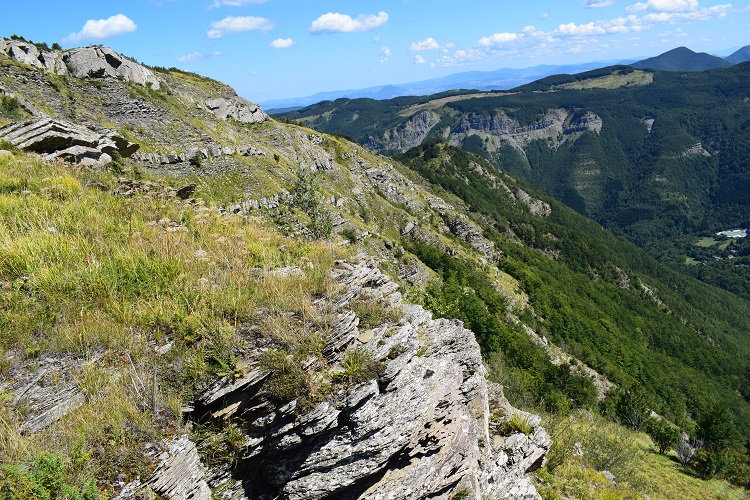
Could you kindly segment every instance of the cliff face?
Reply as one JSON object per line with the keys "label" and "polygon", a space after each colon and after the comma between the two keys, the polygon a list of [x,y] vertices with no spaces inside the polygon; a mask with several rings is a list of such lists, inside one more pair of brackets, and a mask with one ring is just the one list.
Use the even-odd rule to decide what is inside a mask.
{"label": "cliff face", "polygon": [[482,140],[485,151],[491,154],[504,145],[509,144],[522,154],[531,141],[539,139],[548,140],[552,147],[557,148],[567,141],[574,141],[586,131],[600,133],[603,119],[591,112],[579,116],[562,109],[550,109],[531,124],[521,125],[519,121],[502,113],[470,114],[460,114],[454,118],[455,112],[451,112],[446,106],[432,111],[427,110],[416,113],[397,126],[383,131],[381,136],[369,136],[363,142],[367,147],[380,151],[405,151],[421,144],[427,136],[439,137],[457,146],[470,137],[477,136]]}

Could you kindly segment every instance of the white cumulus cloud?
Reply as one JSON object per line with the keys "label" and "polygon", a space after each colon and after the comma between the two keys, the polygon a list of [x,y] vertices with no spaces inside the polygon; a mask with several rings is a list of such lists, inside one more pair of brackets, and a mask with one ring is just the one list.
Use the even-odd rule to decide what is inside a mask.
{"label": "white cumulus cloud", "polygon": [[382,54],[387,57],[391,56],[392,54],[392,52],[389,47],[385,46],[382,46],[380,50],[381,54]]}
{"label": "white cumulus cloud", "polygon": [[239,7],[251,4],[260,4],[265,2],[267,0],[214,0],[214,1],[209,8],[219,8],[223,6]]}
{"label": "white cumulus cloud", "polygon": [[685,12],[697,10],[699,6],[698,0],[649,0],[646,2],[639,2],[631,6],[627,7],[627,10],[632,11],[668,12]]}
{"label": "white cumulus cloud", "polygon": [[425,59],[420,55],[416,55],[413,61],[415,65],[416,64],[423,64],[425,63]]}
{"label": "white cumulus cloud", "polygon": [[477,43],[478,46],[491,49],[498,48],[504,45],[518,40],[524,37],[523,34],[504,32],[496,33],[488,37],[481,38]]}
{"label": "white cumulus cloud", "polygon": [[606,31],[603,27],[593,22],[577,25],[571,22],[571,23],[559,25],[557,29],[553,31],[553,35],[560,36],[587,36],[604,34]]}
{"label": "white cumulus cloud", "polygon": [[614,5],[615,1],[613,0],[584,0],[584,7],[591,8],[597,8],[608,7]]}
{"label": "white cumulus cloud", "polygon": [[434,39],[431,37],[424,40],[417,42],[411,42],[409,49],[412,51],[417,51],[434,50],[440,48],[440,44]]}
{"label": "white cumulus cloud", "polygon": [[368,15],[363,14],[354,19],[349,15],[338,13],[327,13],[322,15],[317,19],[313,21],[309,29],[312,34],[320,34],[358,32],[370,31],[383,25],[389,20],[389,15],[385,12],[381,11],[376,15],[372,14]]}
{"label": "white cumulus cloud", "polygon": [[85,40],[100,40],[135,31],[138,27],[131,19],[122,14],[117,14],[106,19],[86,21],[81,31],[77,33],[72,33],[62,41],[65,43],[76,43]]}
{"label": "white cumulus cloud", "polygon": [[231,15],[219,21],[214,21],[210,23],[211,29],[207,31],[207,37],[214,39],[218,39],[228,34],[241,32],[254,31],[261,31],[265,32],[273,29],[274,23],[263,17],[247,16],[235,17]]}
{"label": "white cumulus cloud", "polygon": [[280,38],[272,41],[269,45],[270,48],[279,49],[289,48],[295,44],[291,38],[282,39],[284,38]]}
{"label": "white cumulus cloud", "polygon": [[203,54],[199,52],[192,52],[192,53],[182,56],[178,57],[177,60],[179,62],[187,62],[200,60],[204,58],[204,54]]}

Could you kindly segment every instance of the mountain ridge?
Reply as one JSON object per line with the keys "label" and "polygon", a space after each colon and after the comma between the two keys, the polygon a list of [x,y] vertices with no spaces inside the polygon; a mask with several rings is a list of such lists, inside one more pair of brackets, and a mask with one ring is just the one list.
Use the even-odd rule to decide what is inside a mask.
{"label": "mountain ridge", "polygon": [[705,53],[697,53],[686,47],[675,48],[656,56],[640,60],[597,61],[566,65],[543,65],[519,69],[506,68],[487,71],[475,71],[456,73],[438,78],[407,83],[389,84],[359,89],[320,92],[309,96],[264,101],[260,103],[274,114],[288,112],[327,100],[333,101],[340,98],[370,98],[380,100],[408,96],[422,96],[460,89],[469,89],[481,91],[504,90],[520,86],[545,77],[560,74],[572,74],[584,72],[614,65],[630,65],[635,68],[674,71],[699,71],[744,62],[750,59],[750,46],[746,46],[723,58]]}
{"label": "mountain ridge", "polygon": [[[587,409],[596,423],[579,436],[587,471],[603,469],[594,461],[596,441],[619,431],[632,446],[634,435],[603,424],[635,386],[647,388],[647,407],[697,436],[716,405],[725,404],[742,434],[750,427],[747,378],[746,301],[663,268],[640,250],[482,158],[436,142],[412,151],[404,164],[368,151],[345,138],[270,119],[244,123],[208,104],[215,98],[231,99],[231,88],[199,75],[153,67],[159,90],[104,74],[75,77],[51,74],[0,56],[0,125],[46,116],[92,128],[112,128],[141,149],[98,167],[45,163],[12,142],[0,157],[0,252],[0,314],[3,381],[0,413],[21,446],[8,450],[20,468],[0,470],[12,487],[30,484],[43,464],[70,463],[65,485],[81,489],[100,486],[124,491],[153,488],[166,497],[184,476],[187,462],[201,496],[215,485],[237,498],[265,495],[304,498],[361,497],[405,490],[460,496],[538,496],[531,471],[543,465],[550,444],[537,416],[511,408],[488,378],[502,383],[512,403],[574,419],[571,409]],[[560,125],[580,140],[600,125],[584,112],[560,115]],[[535,121],[519,114],[519,133],[532,132]],[[632,486],[621,478],[619,495],[630,495]],[[49,399],[71,403],[49,411]],[[408,412],[418,403],[423,420]]]}
{"label": "mountain ridge", "polygon": [[750,45],[743,47],[734,52],[730,55],[725,58],[728,61],[733,64],[737,64],[745,62],[750,60]]}
{"label": "mountain ridge", "polygon": [[697,53],[683,46],[671,50],[657,56],[636,62],[631,65],[635,68],[642,69],[652,69],[664,71],[703,71],[728,66],[733,63],[725,59],[705,53]]}
{"label": "mountain ridge", "polygon": [[543,65],[527,68],[518,69],[508,68],[486,71],[474,71],[457,73],[438,78],[400,84],[393,84],[357,89],[323,92],[304,97],[264,101],[260,103],[272,113],[279,108],[303,107],[323,101],[328,100],[332,101],[341,98],[358,98],[389,99],[402,96],[429,95],[459,89],[490,90],[512,88],[552,74],[564,72],[580,72],[607,65],[607,61],[564,65]]}

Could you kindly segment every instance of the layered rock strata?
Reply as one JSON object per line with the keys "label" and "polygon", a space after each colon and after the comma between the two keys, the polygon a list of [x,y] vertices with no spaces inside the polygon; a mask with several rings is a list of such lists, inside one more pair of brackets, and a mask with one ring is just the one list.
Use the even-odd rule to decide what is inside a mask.
{"label": "layered rock strata", "polygon": [[57,158],[74,163],[84,165],[105,164],[110,162],[114,154],[124,157],[128,157],[138,149],[140,145],[130,142],[117,132],[113,130],[94,131],[60,120],[56,120],[49,118],[38,119],[12,123],[0,129],[0,140],[4,140],[21,149],[41,154],[45,160],[49,161]]}
{"label": "layered rock strata", "polygon": [[[499,386],[488,387],[478,345],[473,334],[457,320],[435,319],[420,306],[403,304],[396,284],[376,269],[373,262],[356,265],[339,262],[333,277],[346,288],[333,305],[338,317],[323,354],[334,368],[349,349],[365,350],[384,365],[380,377],[358,385],[347,392],[321,402],[312,411],[299,415],[294,401],[280,408],[270,405],[262,386],[267,374],[251,363],[244,377],[219,379],[196,400],[193,415],[211,420],[230,417],[246,434],[245,452],[230,475],[224,470],[207,481],[213,487],[219,486],[226,498],[285,498],[289,499],[356,498],[450,498],[460,492],[468,498],[539,498],[526,472],[540,466],[550,445],[549,437],[539,425],[539,417],[523,414],[534,429],[529,435],[514,431],[505,436],[495,436],[490,431],[490,417],[507,419],[516,412],[503,397]],[[385,324],[363,331],[349,301],[364,294],[374,300],[387,300],[404,312],[398,324]],[[152,482],[171,482],[158,471]]]}

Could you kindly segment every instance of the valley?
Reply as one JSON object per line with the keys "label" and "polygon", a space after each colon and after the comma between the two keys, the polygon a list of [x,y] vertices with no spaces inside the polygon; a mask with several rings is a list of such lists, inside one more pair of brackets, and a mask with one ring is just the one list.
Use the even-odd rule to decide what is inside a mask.
{"label": "valley", "polygon": [[[743,179],[747,158],[748,130],[746,126],[749,90],[746,85],[747,63],[705,72],[675,73],[617,67],[605,68],[584,73],[549,77],[502,95],[487,93],[451,97],[447,103],[442,96],[384,101],[346,100],[322,103],[284,116],[323,130],[345,134],[367,146],[387,154],[402,153],[430,139],[442,140],[488,159],[498,168],[533,184],[585,215],[593,218],[615,234],[622,234],[671,267],[684,272],[693,272],[681,267],[688,255],[677,250],[681,237],[696,237],[703,232],[716,232],[727,227],[746,227],[748,216]],[[354,113],[359,115],[356,121],[346,119]],[[739,288],[727,284],[729,290],[739,292]]]}
{"label": "valley", "polygon": [[0,55],[0,456],[0,491],[16,498],[445,498],[669,498],[676,485],[693,497],[745,498],[750,466],[745,443],[750,435],[750,349],[748,300],[675,266],[669,259],[696,260],[698,272],[745,258],[746,238],[727,242],[718,233],[750,221],[744,191],[748,65],[685,75],[618,67],[552,77],[503,93],[449,92],[429,97],[322,102],[277,120],[218,81],[174,68],[147,67],[105,47],[53,50],[17,40],[2,40]]}

